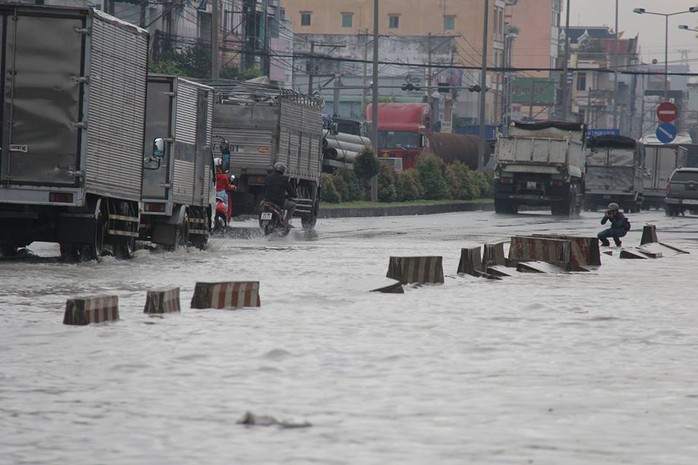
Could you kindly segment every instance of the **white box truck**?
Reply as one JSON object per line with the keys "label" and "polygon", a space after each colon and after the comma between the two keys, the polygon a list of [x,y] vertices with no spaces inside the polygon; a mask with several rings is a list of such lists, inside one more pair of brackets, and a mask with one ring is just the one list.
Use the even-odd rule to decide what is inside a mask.
{"label": "white box truck", "polygon": [[132,256],[138,234],[143,164],[144,128],[149,39],[147,31],[93,9],[11,4],[0,4],[0,65],[3,78],[0,94],[2,111],[0,162],[0,248],[4,254],[12,254],[35,241],[59,243],[62,257],[71,260],[98,259],[108,245],[118,257]]}

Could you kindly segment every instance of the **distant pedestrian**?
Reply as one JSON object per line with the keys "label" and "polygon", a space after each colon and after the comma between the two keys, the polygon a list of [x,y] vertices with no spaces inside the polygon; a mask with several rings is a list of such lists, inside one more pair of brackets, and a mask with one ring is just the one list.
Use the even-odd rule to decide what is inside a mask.
{"label": "distant pedestrian", "polygon": [[609,246],[610,244],[607,238],[612,237],[616,246],[620,247],[622,243],[620,238],[625,236],[630,229],[631,226],[629,221],[619,210],[619,204],[610,202],[604,216],[601,220],[601,224],[603,225],[610,221],[610,227],[599,232],[597,236],[603,246]]}

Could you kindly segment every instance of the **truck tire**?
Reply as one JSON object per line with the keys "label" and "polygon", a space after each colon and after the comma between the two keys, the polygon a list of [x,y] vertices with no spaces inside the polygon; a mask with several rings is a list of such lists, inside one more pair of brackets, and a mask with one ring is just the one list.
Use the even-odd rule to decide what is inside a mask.
{"label": "truck tire", "polygon": [[[115,240],[114,251],[114,255],[120,259],[128,259],[132,258],[135,252],[136,244],[136,237],[132,236],[120,236]],[[136,217],[137,214],[132,206],[127,202],[122,202],[120,208],[121,215],[131,217]],[[117,224],[123,224],[122,228],[128,230],[132,233],[138,233],[139,224],[136,222],[121,221]]]}
{"label": "truck tire", "polygon": [[581,204],[579,200],[578,189],[577,184],[570,184],[567,191],[567,195],[560,201],[551,202],[551,214],[557,216],[573,217],[578,215],[580,210]]}
{"label": "truck tire", "polygon": [[494,202],[495,213],[500,214],[516,214],[518,211],[518,206],[514,200],[504,199],[495,199]]}
{"label": "truck tire", "polygon": [[176,226],[175,237],[175,242],[170,251],[174,251],[182,247],[186,247],[189,243],[189,227],[188,212],[189,211],[185,210],[179,221]]}

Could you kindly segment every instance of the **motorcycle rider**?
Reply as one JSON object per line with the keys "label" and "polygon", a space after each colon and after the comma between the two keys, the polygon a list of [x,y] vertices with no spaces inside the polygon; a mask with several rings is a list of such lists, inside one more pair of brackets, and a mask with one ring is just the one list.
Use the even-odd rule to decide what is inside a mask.
{"label": "motorcycle rider", "polygon": [[286,169],[285,163],[278,162],[274,164],[272,173],[266,177],[265,188],[265,201],[271,202],[281,209],[285,211],[284,223],[289,224],[296,206],[296,204],[288,199],[285,194],[294,199],[297,195],[295,189],[284,174]]}
{"label": "motorcycle rider", "polygon": [[234,191],[237,189],[235,185],[231,184],[229,177],[223,170],[222,163],[222,159],[216,157],[215,161],[216,169],[216,197],[222,201],[226,208],[228,218],[232,217],[232,205],[229,205],[228,201],[229,197],[228,192]]}

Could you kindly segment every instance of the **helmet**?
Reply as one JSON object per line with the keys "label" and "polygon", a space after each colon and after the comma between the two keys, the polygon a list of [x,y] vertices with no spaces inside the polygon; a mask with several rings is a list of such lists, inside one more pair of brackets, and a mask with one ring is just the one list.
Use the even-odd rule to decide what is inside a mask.
{"label": "helmet", "polygon": [[215,158],[214,160],[216,168],[217,167],[222,167],[222,159],[220,158]]}
{"label": "helmet", "polygon": [[613,211],[618,211],[619,209],[619,205],[616,203],[610,203],[608,206],[608,210]]}
{"label": "helmet", "polygon": [[280,172],[281,174],[285,173],[286,168],[285,164],[281,162],[278,162],[273,165],[274,170]]}

